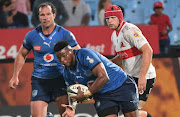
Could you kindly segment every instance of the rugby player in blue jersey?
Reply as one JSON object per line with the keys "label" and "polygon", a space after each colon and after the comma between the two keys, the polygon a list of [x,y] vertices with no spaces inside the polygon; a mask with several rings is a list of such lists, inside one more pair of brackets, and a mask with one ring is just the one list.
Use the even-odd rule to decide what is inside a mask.
{"label": "rugby player in blue jersey", "polygon": [[[85,85],[89,87],[89,91],[82,93],[79,87],[79,91],[77,96],[70,97],[75,99],[80,102],[81,102],[88,97],[92,96],[95,101],[94,105],[99,116],[100,117],[117,117],[120,110],[122,111],[125,117],[138,117],[138,90],[134,80],[129,76],[118,66],[111,62],[105,57],[97,52],[93,50],[85,48],[79,49],[72,49],[68,42],[66,41],[61,41],[55,44],[54,50],[59,61],[61,63],[65,66],[64,72],[64,76],[67,86],[77,83]],[[68,106],[65,106],[67,110],[65,112],[62,117],[69,117],[73,116],[71,111]]]}
{"label": "rugby player in blue jersey", "polygon": [[58,109],[61,116],[64,111],[66,110],[60,105],[62,104],[68,104],[68,98],[66,90],[66,85],[62,75],[63,69],[62,64],[60,64],[55,54],[54,49],[54,45],[58,42],[62,40],[65,40],[69,42],[71,47],[75,49],[79,49],[80,47],[77,42],[73,34],[69,31],[58,25],[54,22],[54,20],[56,16],[56,9],[53,4],[46,2],[41,4],[40,5],[38,9],[39,13],[38,14],[41,25],[37,27],[33,30],[27,33],[25,37],[22,45],[15,60],[14,67],[14,72],[12,77],[9,83],[9,87],[13,89],[15,89],[19,83],[19,79],[18,77],[19,73],[25,62],[26,57],[30,51],[31,50],[33,51],[34,55],[34,68],[31,79],[32,92],[31,97],[31,111],[32,117],[44,117],[46,116],[48,104],[53,101],[55,101],[58,106]]}

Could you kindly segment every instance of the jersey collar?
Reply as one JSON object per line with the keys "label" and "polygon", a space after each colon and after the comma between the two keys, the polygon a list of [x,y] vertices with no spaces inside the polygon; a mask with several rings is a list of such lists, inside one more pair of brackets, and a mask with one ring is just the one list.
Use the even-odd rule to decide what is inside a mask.
{"label": "jersey collar", "polygon": [[118,37],[119,33],[126,22],[124,21],[123,21],[121,26],[120,27],[118,31],[116,31],[116,34]]}

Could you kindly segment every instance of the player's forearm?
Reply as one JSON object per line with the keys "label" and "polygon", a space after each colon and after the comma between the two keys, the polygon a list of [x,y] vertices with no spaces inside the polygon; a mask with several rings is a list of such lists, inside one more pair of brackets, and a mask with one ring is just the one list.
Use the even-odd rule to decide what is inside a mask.
{"label": "player's forearm", "polygon": [[150,65],[152,61],[152,57],[153,53],[152,55],[152,49],[148,49],[144,52],[143,53],[142,66],[141,65],[140,77],[144,77],[143,76],[145,77],[149,68]]}
{"label": "player's forearm", "polygon": [[116,65],[121,66],[122,62],[119,56],[120,55],[116,55],[114,58],[110,59],[110,61],[116,64]]}
{"label": "player's forearm", "polygon": [[24,57],[20,54],[18,54],[15,60],[14,67],[14,71],[13,76],[18,76],[20,71],[21,71],[22,68],[25,62],[25,57]]}
{"label": "player's forearm", "polygon": [[98,77],[93,84],[89,89],[89,91],[93,94],[99,91],[109,80],[108,76],[107,78],[106,75],[101,75],[103,76]]}

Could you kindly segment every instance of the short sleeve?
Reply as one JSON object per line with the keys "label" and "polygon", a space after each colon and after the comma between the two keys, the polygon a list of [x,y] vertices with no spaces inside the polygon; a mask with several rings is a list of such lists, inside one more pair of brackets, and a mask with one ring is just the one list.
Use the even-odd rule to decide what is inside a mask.
{"label": "short sleeve", "polygon": [[171,22],[169,16],[167,16],[167,25],[170,26],[171,24]]}
{"label": "short sleeve", "polygon": [[80,50],[79,50],[78,54],[79,62],[84,66],[90,69],[91,70],[93,70],[100,62],[101,64],[101,61],[97,55],[98,54],[94,54],[96,53],[92,50],[88,49],[82,49]]}
{"label": "short sleeve", "polygon": [[23,46],[28,50],[31,50],[33,48],[32,45],[30,32],[28,32],[25,37],[23,42]]}
{"label": "short sleeve", "polygon": [[68,30],[65,34],[65,37],[67,41],[68,41],[71,47],[73,47],[77,45],[78,44],[75,37],[73,33],[69,31]]}
{"label": "short sleeve", "polygon": [[126,33],[124,33],[124,36],[127,42],[128,42],[132,45],[133,45],[138,49],[139,49],[144,45],[147,43],[148,43],[146,38],[144,36],[139,28],[135,26],[131,27],[128,31],[127,29]]}

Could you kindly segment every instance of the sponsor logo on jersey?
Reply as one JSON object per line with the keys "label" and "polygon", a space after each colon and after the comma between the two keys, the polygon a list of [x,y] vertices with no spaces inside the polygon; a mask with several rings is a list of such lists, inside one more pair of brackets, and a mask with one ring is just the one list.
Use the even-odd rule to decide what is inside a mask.
{"label": "sponsor logo on jersey", "polygon": [[136,32],[135,31],[133,35],[135,38],[139,37],[139,34]]}
{"label": "sponsor logo on jersey", "polygon": [[88,55],[86,59],[86,60],[90,61],[88,62],[92,64],[93,62],[94,64],[94,59],[89,57]]}
{"label": "sponsor logo on jersey", "polygon": [[38,91],[39,90],[33,90],[32,93],[32,97],[35,97],[37,95]]}
{"label": "sponsor logo on jersey", "polygon": [[46,64],[42,63],[39,65],[46,66],[57,66],[57,63],[44,63]]}
{"label": "sponsor logo on jersey", "polygon": [[49,43],[45,42],[42,44],[44,44],[50,47],[51,40]]}
{"label": "sponsor logo on jersey", "polygon": [[33,46],[33,49],[36,51],[40,51],[41,50],[41,46]]}
{"label": "sponsor logo on jersey", "polygon": [[46,62],[52,62],[50,61],[54,60],[54,55],[52,54],[45,54],[47,55],[43,55],[45,56],[43,57]]}
{"label": "sponsor logo on jersey", "polygon": [[121,44],[120,48],[125,47],[122,41]]}

